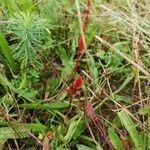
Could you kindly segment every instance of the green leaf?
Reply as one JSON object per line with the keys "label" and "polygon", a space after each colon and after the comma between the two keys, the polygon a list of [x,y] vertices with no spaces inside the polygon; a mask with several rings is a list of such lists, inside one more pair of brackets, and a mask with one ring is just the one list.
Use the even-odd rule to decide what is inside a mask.
{"label": "green leaf", "polygon": [[20,108],[32,109],[36,109],[49,110],[58,110],[65,109],[69,107],[69,104],[62,102],[55,102],[53,103],[49,103],[45,104],[37,103],[23,104],[19,105]]}
{"label": "green leaf", "polygon": [[25,88],[27,89],[20,89],[15,91],[17,92],[19,97],[23,97],[28,100],[32,102],[33,102],[32,98],[33,100],[37,94],[37,93],[38,92],[33,89],[29,89]]}
{"label": "green leaf", "polygon": [[19,90],[26,87],[27,80],[26,73],[24,73],[21,78],[21,82],[17,90]]}
{"label": "green leaf", "polygon": [[84,130],[85,128],[85,121],[83,120],[81,120],[77,126],[77,127],[73,135],[73,138],[74,140],[78,138]]}
{"label": "green leaf", "polygon": [[14,101],[13,96],[11,94],[7,93],[0,99],[0,102],[5,102],[9,107],[9,105],[13,105]]}
{"label": "green leaf", "polygon": [[[128,41],[121,41],[123,42],[118,42],[112,45],[114,46],[114,47],[122,51],[123,52],[130,52],[129,43]],[[112,48],[111,50],[113,51]]]}
{"label": "green leaf", "polygon": [[113,122],[113,125],[119,128],[121,128],[122,125],[118,116],[116,114],[115,119],[114,117],[112,124]]}
{"label": "green leaf", "polygon": [[96,55],[96,56],[102,60],[105,60],[106,56],[106,52],[102,50],[101,50],[97,52]]}
{"label": "green leaf", "polygon": [[108,56],[106,57],[109,57],[104,61],[107,62],[108,60],[107,59],[109,59],[109,60],[108,67],[113,70],[114,69],[118,67],[121,63],[121,59],[122,58],[118,57],[118,55],[113,52],[108,52]]}
{"label": "green leaf", "polygon": [[65,141],[69,141],[68,140],[72,138],[70,137],[72,137],[74,133],[73,133],[75,130],[77,126],[78,122],[79,121],[72,121],[69,126],[67,133],[64,138]]}
{"label": "green leaf", "polygon": [[39,132],[47,130],[47,127],[44,125],[40,123],[23,123],[25,124],[21,124],[26,128],[29,129],[33,132],[35,133],[39,133]]}
{"label": "green leaf", "polygon": [[94,23],[90,23],[87,27],[87,30],[85,35],[86,41],[87,46],[89,46],[94,39],[96,37],[94,37],[96,34],[98,30],[99,24],[95,22],[92,22]]}
{"label": "green leaf", "polygon": [[98,70],[97,70],[95,61],[91,55],[90,58],[90,69],[95,79],[99,78],[98,77]]}
{"label": "green leaf", "polygon": [[143,145],[144,145],[140,135],[139,135],[137,130],[136,129],[136,125],[131,119],[127,111],[125,110],[127,109],[123,109],[123,110],[117,113],[121,122],[124,126],[128,132],[135,146],[135,149],[138,150],[143,150]]}
{"label": "green leaf", "polygon": [[37,69],[31,68],[30,67],[29,71],[28,71],[31,76],[38,79],[40,75],[39,71],[35,70]]}
{"label": "green leaf", "polygon": [[118,94],[114,95],[114,97],[115,101],[119,102],[123,102],[128,103],[130,102],[129,98],[126,96],[121,95]]}
{"label": "green leaf", "polygon": [[123,146],[121,141],[117,134],[112,130],[114,129],[108,128],[108,136],[112,144],[116,150],[123,150]]}
{"label": "green leaf", "polygon": [[59,55],[64,66],[68,65],[69,64],[69,60],[70,60],[67,54],[65,49],[63,48],[62,47],[59,51]]}
{"label": "green leaf", "polygon": [[62,91],[58,99],[60,100],[58,101],[60,101],[64,100],[67,95],[67,92],[66,91]]}
{"label": "green leaf", "polygon": [[100,146],[100,142],[96,142],[98,141],[92,139],[92,138],[87,135],[88,136],[82,135],[80,135],[80,139],[85,143],[88,145],[91,145],[89,146],[93,147],[93,142],[95,146],[96,143],[96,149],[99,150],[103,150],[101,144]]}
{"label": "green leaf", "polygon": [[72,69],[72,63],[71,59],[66,52],[67,51],[63,48],[62,47],[59,51],[58,55],[59,55],[63,65],[63,68],[61,68],[63,75],[63,77],[66,77],[71,73]]}
{"label": "green leaf", "polygon": [[[150,133],[147,133],[143,132],[142,136],[142,140],[144,143],[144,150],[149,150],[150,148]],[[150,123],[150,120],[149,121]]]}
{"label": "green leaf", "polygon": [[0,45],[1,51],[3,55],[6,59],[6,61],[8,64],[7,63],[8,67],[10,67],[14,72],[16,69],[16,65],[11,51],[8,45],[8,43],[6,39],[4,34],[0,32]]}
{"label": "green leaf", "polygon": [[77,149],[80,150],[92,150],[94,149],[87,146],[81,144],[77,144]]}
{"label": "green leaf", "polygon": [[[39,133],[39,132],[47,130],[47,127],[44,125],[40,123],[20,123],[19,125],[24,127],[30,130],[35,133]],[[4,121],[0,121],[0,125],[3,126],[9,126],[9,123]],[[14,122],[10,124],[14,126],[14,127],[18,126],[17,123]]]}
{"label": "green leaf", "polygon": [[49,92],[52,93],[53,93],[59,82],[59,80],[57,78],[53,77],[48,80],[49,86]]}
{"label": "green leaf", "polygon": [[79,117],[79,113],[78,115],[74,116],[70,121],[69,127],[66,134],[64,138],[65,141],[69,142],[72,137],[74,140],[79,137],[84,130],[85,126],[85,124],[84,119],[83,121],[81,116],[78,120],[75,120]]}

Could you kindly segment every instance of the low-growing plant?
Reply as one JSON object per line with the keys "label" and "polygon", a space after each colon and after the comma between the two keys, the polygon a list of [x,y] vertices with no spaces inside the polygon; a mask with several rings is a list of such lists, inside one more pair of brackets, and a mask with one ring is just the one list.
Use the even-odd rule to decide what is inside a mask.
{"label": "low-growing plant", "polygon": [[28,12],[21,12],[21,11],[16,13],[9,19],[10,23],[8,26],[8,31],[10,35],[11,33],[11,39],[13,43],[11,46],[12,49],[14,53],[15,58],[20,62],[22,67],[26,67],[29,64],[38,66],[40,63],[38,55],[41,51],[42,52],[43,45],[45,44],[47,38],[46,35],[46,21],[42,18],[40,18],[37,14]]}

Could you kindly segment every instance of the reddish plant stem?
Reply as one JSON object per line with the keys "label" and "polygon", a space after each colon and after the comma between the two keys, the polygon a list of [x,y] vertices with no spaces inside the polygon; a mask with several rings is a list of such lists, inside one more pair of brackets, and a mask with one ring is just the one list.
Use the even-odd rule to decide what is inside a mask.
{"label": "reddish plant stem", "polygon": [[[73,70],[75,73],[77,71],[78,65],[80,61],[82,53],[83,53],[83,49],[85,48],[84,45],[83,38],[80,32],[78,40],[78,49],[76,62],[74,67]],[[84,20],[83,25],[83,32],[85,33],[89,20],[90,19],[89,14],[90,9],[91,5],[91,0],[88,0],[87,2],[87,6],[86,7]]]}
{"label": "reddish plant stem", "polygon": [[[85,48],[83,40],[83,34],[82,36],[80,32],[79,34],[78,41],[78,45],[77,58],[75,64],[73,68],[73,71],[72,71],[70,76],[68,77],[71,78],[72,74],[77,72],[78,66],[79,63],[83,53],[83,49]],[[87,0],[87,3],[85,12],[83,25],[82,29],[83,27],[83,32],[85,33],[87,25],[89,21],[89,13],[91,4],[91,0]],[[71,96],[75,94],[76,93],[76,89],[74,89],[73,90],[72,85],[67,89],[66,90],[67,92],[71,94]]]}
{"label": "reddish plant stem", "polygon": [[100,116],[95,115],[93,106],[91,102],[87,102],[85,108],[85,115],[87,115],[93,123],[96,128],[98,131],[100,135],[100,136],[104,141],[104,143],[108,145],[109,149],[110,150],[114,150],[112,145],[107,136],[106,130],[104,125],[102,117],[100,119]]}
{"label": "reddish plant stem", "polygon": [[[85,42],[82,40],[84,40],[83,38],[83,34],[79,33],[78,41],[78,45],[77,58],[75,64],[71,73],[69,77],[70,78],[72,77],[73,73],[76,73],[78,68],[78,65],[82,56],[83,52],[83,50],[85,47]],[[81,87],[81,86],[83,82],[81,75],[80,76],[75,79],[75,80],[69,88],[65,89],[70,95],[71,97],[75,96],[76,93],[78,88]],[[91,4],[91,0],[87,0],[87,5],[86,7],[84,20],[82,28],[83,28],[83,33],[85,33],[87,25],[89,21],[89,13]],[[69,110],[67,114],[70,113],[70,110]],[[70,107],[71,105],[71,99],[70,101]],[[76,85],[78,86],[75,86]]]}

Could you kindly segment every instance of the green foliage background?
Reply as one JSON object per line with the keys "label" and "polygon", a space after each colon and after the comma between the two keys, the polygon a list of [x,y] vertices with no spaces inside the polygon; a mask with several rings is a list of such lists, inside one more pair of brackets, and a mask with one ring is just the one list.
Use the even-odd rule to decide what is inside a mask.
{"label": "green foliage background", "polygon": [[[150,20],[150,4],[149,0],[144,0],[140,1],[136,0],[114,0],[110,1],[104,0],[93,0],[90,12],[90,19],[84,36],[86,41],[87,48],[81,59],[78,72],[72,73],[72,69],[76,61],[78,38],[80,30],[76,4],[80,5],[81,19],[83,20],[86,7],[86,0],[78,1],[74,0],[0,0],[0,134],[0,149],[7,149],[9,146],[13,148],[18,146],[20,148],[25,145],[22,149],[42,149],[41,145],[36,143],[44,142],[45,135],[50,131],[54,137],[48,142],[50,149],[59,150],[75,149],[80,150],[84,149],[95,150],[108,149],[106,138],[116,150],[129,149],[145,150],[150,148],[150,140],[149,135],[150,123],[150,104],[149,106],[150,90],[149,84],[150,80]],[[80,75],[83,75],[83,85],[78,91],[77,96],[72,97],[64,90],[70,86],[75,78]],[[85,110],[86,102],[90,102],[93,107],[94,114],[99,120],[98,126],[101,126],[102,130],[99,134],[98,128],[94,127],[94,123],[88,116]],[[101,137],[102,131],[106,134],[105,140]],[[71,108],[68,107],[71,100]],[[70,78],[71,72],[73,77]]]}

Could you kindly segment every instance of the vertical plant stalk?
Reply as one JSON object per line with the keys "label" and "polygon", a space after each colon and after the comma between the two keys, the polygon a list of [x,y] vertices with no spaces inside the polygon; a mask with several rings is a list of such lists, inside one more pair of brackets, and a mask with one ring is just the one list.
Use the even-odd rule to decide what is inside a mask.
{"label": "vertical plant stalk", "polygon": [[[89,21],[89,13],[91,4],[91,0],[87,0],[87,4],[85,12],[84,22],[82,22],[80,9],[79,5],[79,1],[77,0],[76,1],[77,10],[78,14],[78,18],[80,27],[80,31],[78,39],[78,49],[76,62],[73,68],[73,70],[70,76],[71,77],[73,73],[77,72],[78,66],[79,63],[83,53],[84,48],[85,49],[87,49],[85,38],[84,34],[86,30],[87,25]],[[68,88],[66,90],[71,96],[75,95],[76,91],[77,87],[76,89],[76,85],[75,87],[73,82],[72,85]],[[75,79],[74,83],[75,81],[79,81],[80,86],[82,85],[82,81],[83,81],[81,76],[79,76]]]}
{"label": "vertical plant stalk", "polygon": [[89,15],[89,13],[91,5],[91,0],[87,0],[87,4],[85,12],[84,22],[82,22],[81,16],[82,16],[80,11],[79,2],[80,1],[76,0],[77,11],[78,13],[78,18],[79,22],[80,30],[78,41],[78,48],[77,57],[75,65],[73,69],[75,71],[77,71],[78,65],[82,56],[84,48],[85,49],[87,49],[85,38],[85,37],[84,35],[90,18]]}
{"label": "vertical plant stalk", "polygon": [[[82,22],[81,14],[79,5],[79,1],[77,0],[76,0],[76,4],[78,15],[79,24],[80,28],[80,31],[78,39],[78,45],[77,58],[75,64],[71,73],[69,77],[70,79],[72,76],[72,74],[77,72],[78,66],[79,63],[83,53],[84,48],[85,49],[87,49],[84,33],[85,33],[87,25],[89,21],[89,12],[91,4],[91,0],[87,0],[87,6],[85,11],[85,15],[84,22]],[[65,91],[69,93],[71,97],[70,98],[70,108],[71,108],[72,98],[71,100],[71,98],[76,95],[77,89],[80,88],[83,82],[82,77],[80,74],[69,87],[70,88],[65,89]],[[67,115],[68,114],[69,114],[71,110],[71,109],[68,111]]]}
{"label": "vertical plant stalk", "polygon": [[[141,37],[141,33],[137,33],[139,34],[136,34],[133,40],[133,46],[134,58],[134,62],[138,64],[140,64],[140,46],[141,42],[140,44],[141,40],[140,41]],[[137,82],[139,79],[139,69],[134,67],[135,75],[134,83],[133,88],[133,96],[134,94]]]}

